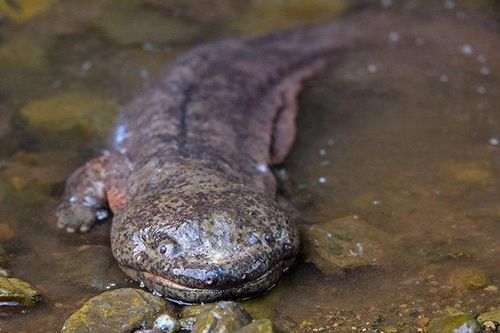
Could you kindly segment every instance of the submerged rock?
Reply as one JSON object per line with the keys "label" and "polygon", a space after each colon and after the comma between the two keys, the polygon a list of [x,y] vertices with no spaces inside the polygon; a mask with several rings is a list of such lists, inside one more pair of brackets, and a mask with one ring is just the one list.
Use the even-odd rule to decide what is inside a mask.
{"label": "submerged rock", "polygon": [[241,32],[248,33],[262,33],[268,31],[292,27],[334,18],[346,12],[349,8],[349,2],[345,0],[330,1],[328,0],[291,0],[287,1],[275,0],[256,0],[252,2],[251,7],[244,11],[244,15],[235,22],[236,26]]}
{"label": "submerged rock", "polygon": [[[16,307],[20,306],[27,307],[31,307],[42,300],[42,293],[29,283],[16,278],[0,277],[0,305],[6,305],[9,307]],[[1,306],[0,311],[1,313]]]}
{"label": "submerged rock", "polygon": [[52,4],[58,1],[56,0],[16,0],[14,1],[0,1],[0,13],[6,16],[16,23],[22,23],[27,21],[34,17],[42,14],[48,10]]}
{"label": "submerged rock", "polygon": [[303,232],[303,249],[306,256],[306,260],[312,263],[325,274],[341,274],[345,271],[365,266],[376,266],[385,255],[383,246],[390,243],[390,236],[384,232],[370,225],[366,222],[358,218],[348,217],[333,220],[330,222],[308,226]]}
{"label": "submerged rock", "polygon": [[[17,70],[21,69],[40,70],[45,70],[49,64],[44,46],[33,36],[25,34],[27,35],[17,35],[17,37],[3,42],[0,46],[0,68],[5,69],[13,69]],[[1,5],[5,1],[0,1]]]}
{"label": "submerged rock", "polygon": [[266,319],[260,319],[258,320],[254,320],[253,322],[246,326],[236,331],[236,333],[273,333],[275,332],[273,324],[270,320]]}
{"label": "submerged rock", "polygon": [[103,9],[102,14],[95,20],[94,24],[111,40],[122,45],[149,43],[172,43],[190,41],[201,32],[194,24],[190,24],[175,17],[169,17],[163,15],[157,11],[140,8],[136,2],[116,0],[109,2],[108,7]]}
{"label": "submerged rock", "polygon": [[114,114],[117,106],[115,102],[103,96],[82,92],[65,92],[48,98],[34,101],[29,103],[20,110],[21,114],[27,121],[29,126],[45,135],[59,136],[61,134],[70,134],[73,138],[79,134],[85,139],[97,134],[106,134],[113,124]]}
{"label": "submerged rock", "polygon": [[140,289],[125,288],[105,292],[88,300],[81,308],[70,316],[65,322],[61,332],[69,333],[107,332],[120,333],[129,333],[142,328],[152,326],[155,318],[161,313],[166,312],[168,308],[173,312],[173,307],[164,300]]}
{"label": "submerged rock", "polygon": [[470,315],[463,313],[453,314],[447,315],[441,318],[436,318],[430,321],[425,332],[430,333],[479,333],[481,330],[479,325],[475,319]]}
{"label": "submerged rock", "polygon": [[75,160],[76,156],[74,152],[69,152],[59,151],[57,152],[35,153],[18,152],[14,157],[12,162],[8,164],[4,174],[7,181],[14,190],[19,191],[23,191],[27,194],[26,198],[36,198],[50,195],[56,185],[63,183],[74,166],[71,162]]}
{"label": "submerged rock", "polygon": [[241,306],[234,302],[224,301],[209,306],[196,317],[194,326],[191,333],[231,333],[243,327],[251,322],[251,317]]}
{"label": "submerged rock", "polygon": [[458,289],[478,289],[486,287],[489,283],[489,280],[485,272],[477,268],[469,267],[471,268],[459,268],[453,272],[450,276],[449,280],[451,285]]}
{"label": "submerged rock", "polygon": [[[13,239],[15,235],[15,231],[14,230],[9,224],[5,223],[0,223],[0,241],[8,241]],[[0,261],[1,263],[1,259]]]}

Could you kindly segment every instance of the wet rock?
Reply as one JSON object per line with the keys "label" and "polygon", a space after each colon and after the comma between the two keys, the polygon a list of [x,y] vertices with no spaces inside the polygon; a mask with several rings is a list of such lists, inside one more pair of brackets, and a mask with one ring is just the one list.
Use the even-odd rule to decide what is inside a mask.
{"label": "wet rock", "polygon": [[425,332],[430,333],[479,333],[481,329],[479,325],[475,319],[471,316],[467,314],[462,313],[453,314],[447,315],[441,318],[436,318],[430,321]]}
{"label": "wet rock", "polygon": [[127,288],[123,288],[105,292],[88,300],[81,308],[70,316],[65,322],[61,332],[66,333],[110,332],[125,333],[133,332],[138,329],[152,326],[154,321],[155,317],[164,312],[171,307],[165,300],[139,289]]}
{"label": "wet rock", "polygon": [[270,320],[266,319],[260,319],[258,320],[254,320],[253,322],[246,326],[236,331],[236,333],[273,333],[275,332],[273,324]]}
{"label": "wet rock", "polygon": [[14,230],[9,224],[5,223],[0,223],[0,241],[8,241],[13,239],[15,234]]}
{"label": "wet rock", "polygon": [[366,222],[358,218],[348,217],[336,219],[326,223],[310,225],[302,232],[303,245],[303,249],[306,256],[306,260],[312,263],[325,274],[343,274],[346,270],[350,270],[365,266],[377,266],[381,260],[385,255],[383,247],[390,244],[391,237],[384,232],[370,225]]}
{"label": "wet rock", "polygon": [[94,23],[109,39],[121,45],[140,44],[148,42],[161,44],[166,43],[174,43],[191,41],[199,34],[200,30],[193,24],[189,24],[175,17],[167,17],[156,11],[138,7],[138,3],[116,0],[110,2],[107,7],[103,9],[102,14],[98,17]]}
{"label": "wet rock", "polygon": [[169,314],[165,313],[167,314],[162,314],[161,316],[157,317],[154,323],[153,328],[164,333],[173,333],[179,331],[180,327],[178,321]]}
{"label": "wet rock", "polygon": [[475,268],[470,267],[468,268],[460,268],[454,271],[450,276],[449,281],[452,286],[458,289],[478,289],[486,287],[489,283],[489,280],[487,276],[482,270]]}
{"label": "wet rock", "polygon": [[484,322],[490,321],[498,323],[500,323],[500,308],[498,308],[493,310],[482,314],[477,317],[477,321],[481,324],[486,323]]}
{"label": "wet rock", "polygon": [[108,132],[111,128],[113,124],[115,111],[117,106],[114,101],[102,96],[84,92],[65,92],[45,99],[37,100],[29,103],[21,109],[20,113],[26,120],[33,129],[40,132],[46,136],[50,135],[58,137],[62,134],[70,134],[73,139],[79,136],[84,139],[88,139],[95,135],[102,135]]}
{"label": "wet rock", "polygon": [[[29,283],[16,278],[0,277],[0,305],[3,303],[14,307],[18,306],[31,307],[42,300],[42,293]],[[1,313],[1,307],[0,310]]]}
{"label": "wet rock", "polygon": [[251,317],[244,309],[234,302],[223,301],[215,304],[204,310],[196,317],[196,321],[192,330],[192,333],[228,333],[233,332],[243,327],[251,322]]}
{"label": "wet rock", "polygon": [[13,1],[0,1],[0,13],[6,16],[16,23],[22,23],[27,21],[34,17],[42,14],[48,10],[52,4],[53,4],[58,0],[15,0]]}

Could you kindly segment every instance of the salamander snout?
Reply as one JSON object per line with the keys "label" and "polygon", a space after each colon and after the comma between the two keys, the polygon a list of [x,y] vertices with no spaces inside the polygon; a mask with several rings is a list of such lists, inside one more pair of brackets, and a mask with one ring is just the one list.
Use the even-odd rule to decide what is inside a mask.
{"label": "salamander snout", "polygon": [[242,297],[264,291],[276,283],[283,271],[292,264],[299,248],[299,238],[297,230],[277,205],[267,196],[253,191],[243,185],[229,183],[223,187],[176,189],[148,195],[129,207],[119,220],[113,223],[112,240],[113,253],[124,271],[134,278],[142,281],[147,286],[169,297],[189,302],[208,301],[224,298]]}

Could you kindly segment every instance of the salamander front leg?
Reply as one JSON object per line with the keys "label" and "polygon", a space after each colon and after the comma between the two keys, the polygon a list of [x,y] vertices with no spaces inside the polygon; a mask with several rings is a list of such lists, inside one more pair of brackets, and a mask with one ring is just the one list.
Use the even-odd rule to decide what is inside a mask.
{"label": "salamander front leg", "polygon": [[85,232],[89,230],[96,221],[105,219],[110,215],[106,195],[106,187],[105,183],[106,175],[106,167],[110,161],[108,156],[93,159],[75,171],[69,178],[66,185],[64,200],[57,209],[57,226],[65,229],[69,232]]}

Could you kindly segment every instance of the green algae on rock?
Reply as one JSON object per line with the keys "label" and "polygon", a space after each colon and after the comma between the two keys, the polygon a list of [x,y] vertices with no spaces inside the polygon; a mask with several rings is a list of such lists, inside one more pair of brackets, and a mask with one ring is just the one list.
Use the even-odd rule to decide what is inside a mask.
{"label": "green algae on rock", "polygon": [[222,301],[207,307],[196,318],[192,333],[231,333],[249,324],[252,320],[250,316],[241,306],[234,302],[226,301]]}
{"label": "green algae on rock", "polygon": [[42,293],[29,283],[16,278],[0,277],[0,302],[12,302],[14,306],[20,306],[31,307],[42,300]]}
{"label": "green algae on rock", "polygon": [[358,218],[348,217],[336,219],[326,223],[310,225],[303,232],[303,250],[306,256],[306,260],[312,263],[320,270],[324,273],[333,275],[342,274],[347,270],[353,269],[365,266],[377,266],[379,262],[385,255],[382,244],[390,242],[390,236],[384,232],[370,225],[366,222]]}
{"label": "green algae on rock", "polygon": [[273,333],[275,332],[273,324],[269,319],[258,319],[238,330],[234,333]]}
{"label": "green algae on rock", "polygon": [[43,99],[34,101],[29,103],[21,109],[20,113],[26,120],[30,127],[45,134],[57,135],[66,134],[80,134],[85,138],[95,135],[102,135],[108,132],[113,125],[114,115],[117,105],[114,101],[106,97],[85,92],[65,92]]}
{"label": "green algae on rock", "polygon": [[140,289],[126,288],[123,288],[105,292],[88,300],[81,308],[70,316],[65,322],[61,332],[68,333],[106,332],[115,333],[129,333],[139,329],[152,326],[155,319],[158,315],[167,311],[173,311],[173,306],[169,305],[165,300]]}
{"label": "green algae on rock", "polygon": [[426,329],[426,333],[458,333],[456,332],[465,333],[479,333],[480,329],[479,325],[475,319],[470,315],[463,313],[447,314],[444,317],[432,319],[429,323]]}

